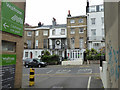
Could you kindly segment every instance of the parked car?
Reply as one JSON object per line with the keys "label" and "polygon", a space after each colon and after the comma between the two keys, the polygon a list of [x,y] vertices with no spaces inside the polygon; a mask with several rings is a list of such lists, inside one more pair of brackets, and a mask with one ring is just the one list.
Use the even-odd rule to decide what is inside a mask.
{"label": "parked car", "polygon": [[29,58],[24,60],[24,65],[26,68],[33,67],[39,67],[39,68],[47,66],[47,63],[46,62],[42,62],[41,60],[36,58],[32,59]]}

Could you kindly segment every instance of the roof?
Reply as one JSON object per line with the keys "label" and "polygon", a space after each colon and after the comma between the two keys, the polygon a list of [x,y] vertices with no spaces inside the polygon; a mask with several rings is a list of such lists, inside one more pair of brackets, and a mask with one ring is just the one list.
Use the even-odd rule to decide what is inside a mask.
{"label": "roof", "polygon": [[79,15],[81,16],[76,16],[66,17],[69,18],[78,18],[83,17],[87,17],[87,15]]}

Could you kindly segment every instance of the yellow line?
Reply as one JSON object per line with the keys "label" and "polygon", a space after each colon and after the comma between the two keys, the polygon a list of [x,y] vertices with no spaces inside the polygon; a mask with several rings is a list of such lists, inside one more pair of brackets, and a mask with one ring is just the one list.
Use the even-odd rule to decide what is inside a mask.
{"label": "yellow line", "polygon": [[[61,73],[63,74],[34,74],[37,76],[50,75],[99,75],[99,73],[86,73],[74,74],[67,74],[69,73],[65,74]],[[23,76],[29,76],[29,74],[23,74]]]}

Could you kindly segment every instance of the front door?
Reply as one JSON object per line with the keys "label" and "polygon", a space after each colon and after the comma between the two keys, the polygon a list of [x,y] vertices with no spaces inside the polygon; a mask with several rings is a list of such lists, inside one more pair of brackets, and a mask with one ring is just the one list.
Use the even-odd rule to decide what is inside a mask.
{"label": "front door", "polygon": [[30,53],[30,57],[32,60],[32,55],[33,55],[31,51]]}

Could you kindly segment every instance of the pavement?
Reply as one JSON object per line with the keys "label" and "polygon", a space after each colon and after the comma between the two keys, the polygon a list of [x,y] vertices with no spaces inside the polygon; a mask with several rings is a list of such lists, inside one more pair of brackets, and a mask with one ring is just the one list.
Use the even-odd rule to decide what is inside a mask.
{"label": "pavement", "polygon": [[[60,88],[61,90],[65,88],[89,88],[87,89],[96,88],[102,88],[103,90],[103,86],[102,81],[100,77],[99,68],[99,64],[88,64],[90,65],[83,64],[85,65],[80,65],[76,66],[72,65],[68,66],[54,65],[49,65],[45,68],[36,68],[37,73],[36,74],[36,83],[33,87],[29,87],[29,85],[28,87],[29,81],[26,80],[28,80],[29,76],[29,69],[25,68],[23,69],[23,83],[22,88],[26,88],[25,90],[28,88],[49,88],[51,90],[50,88]],[[27,84],[24,82],[25,81],[27,81]]]}

